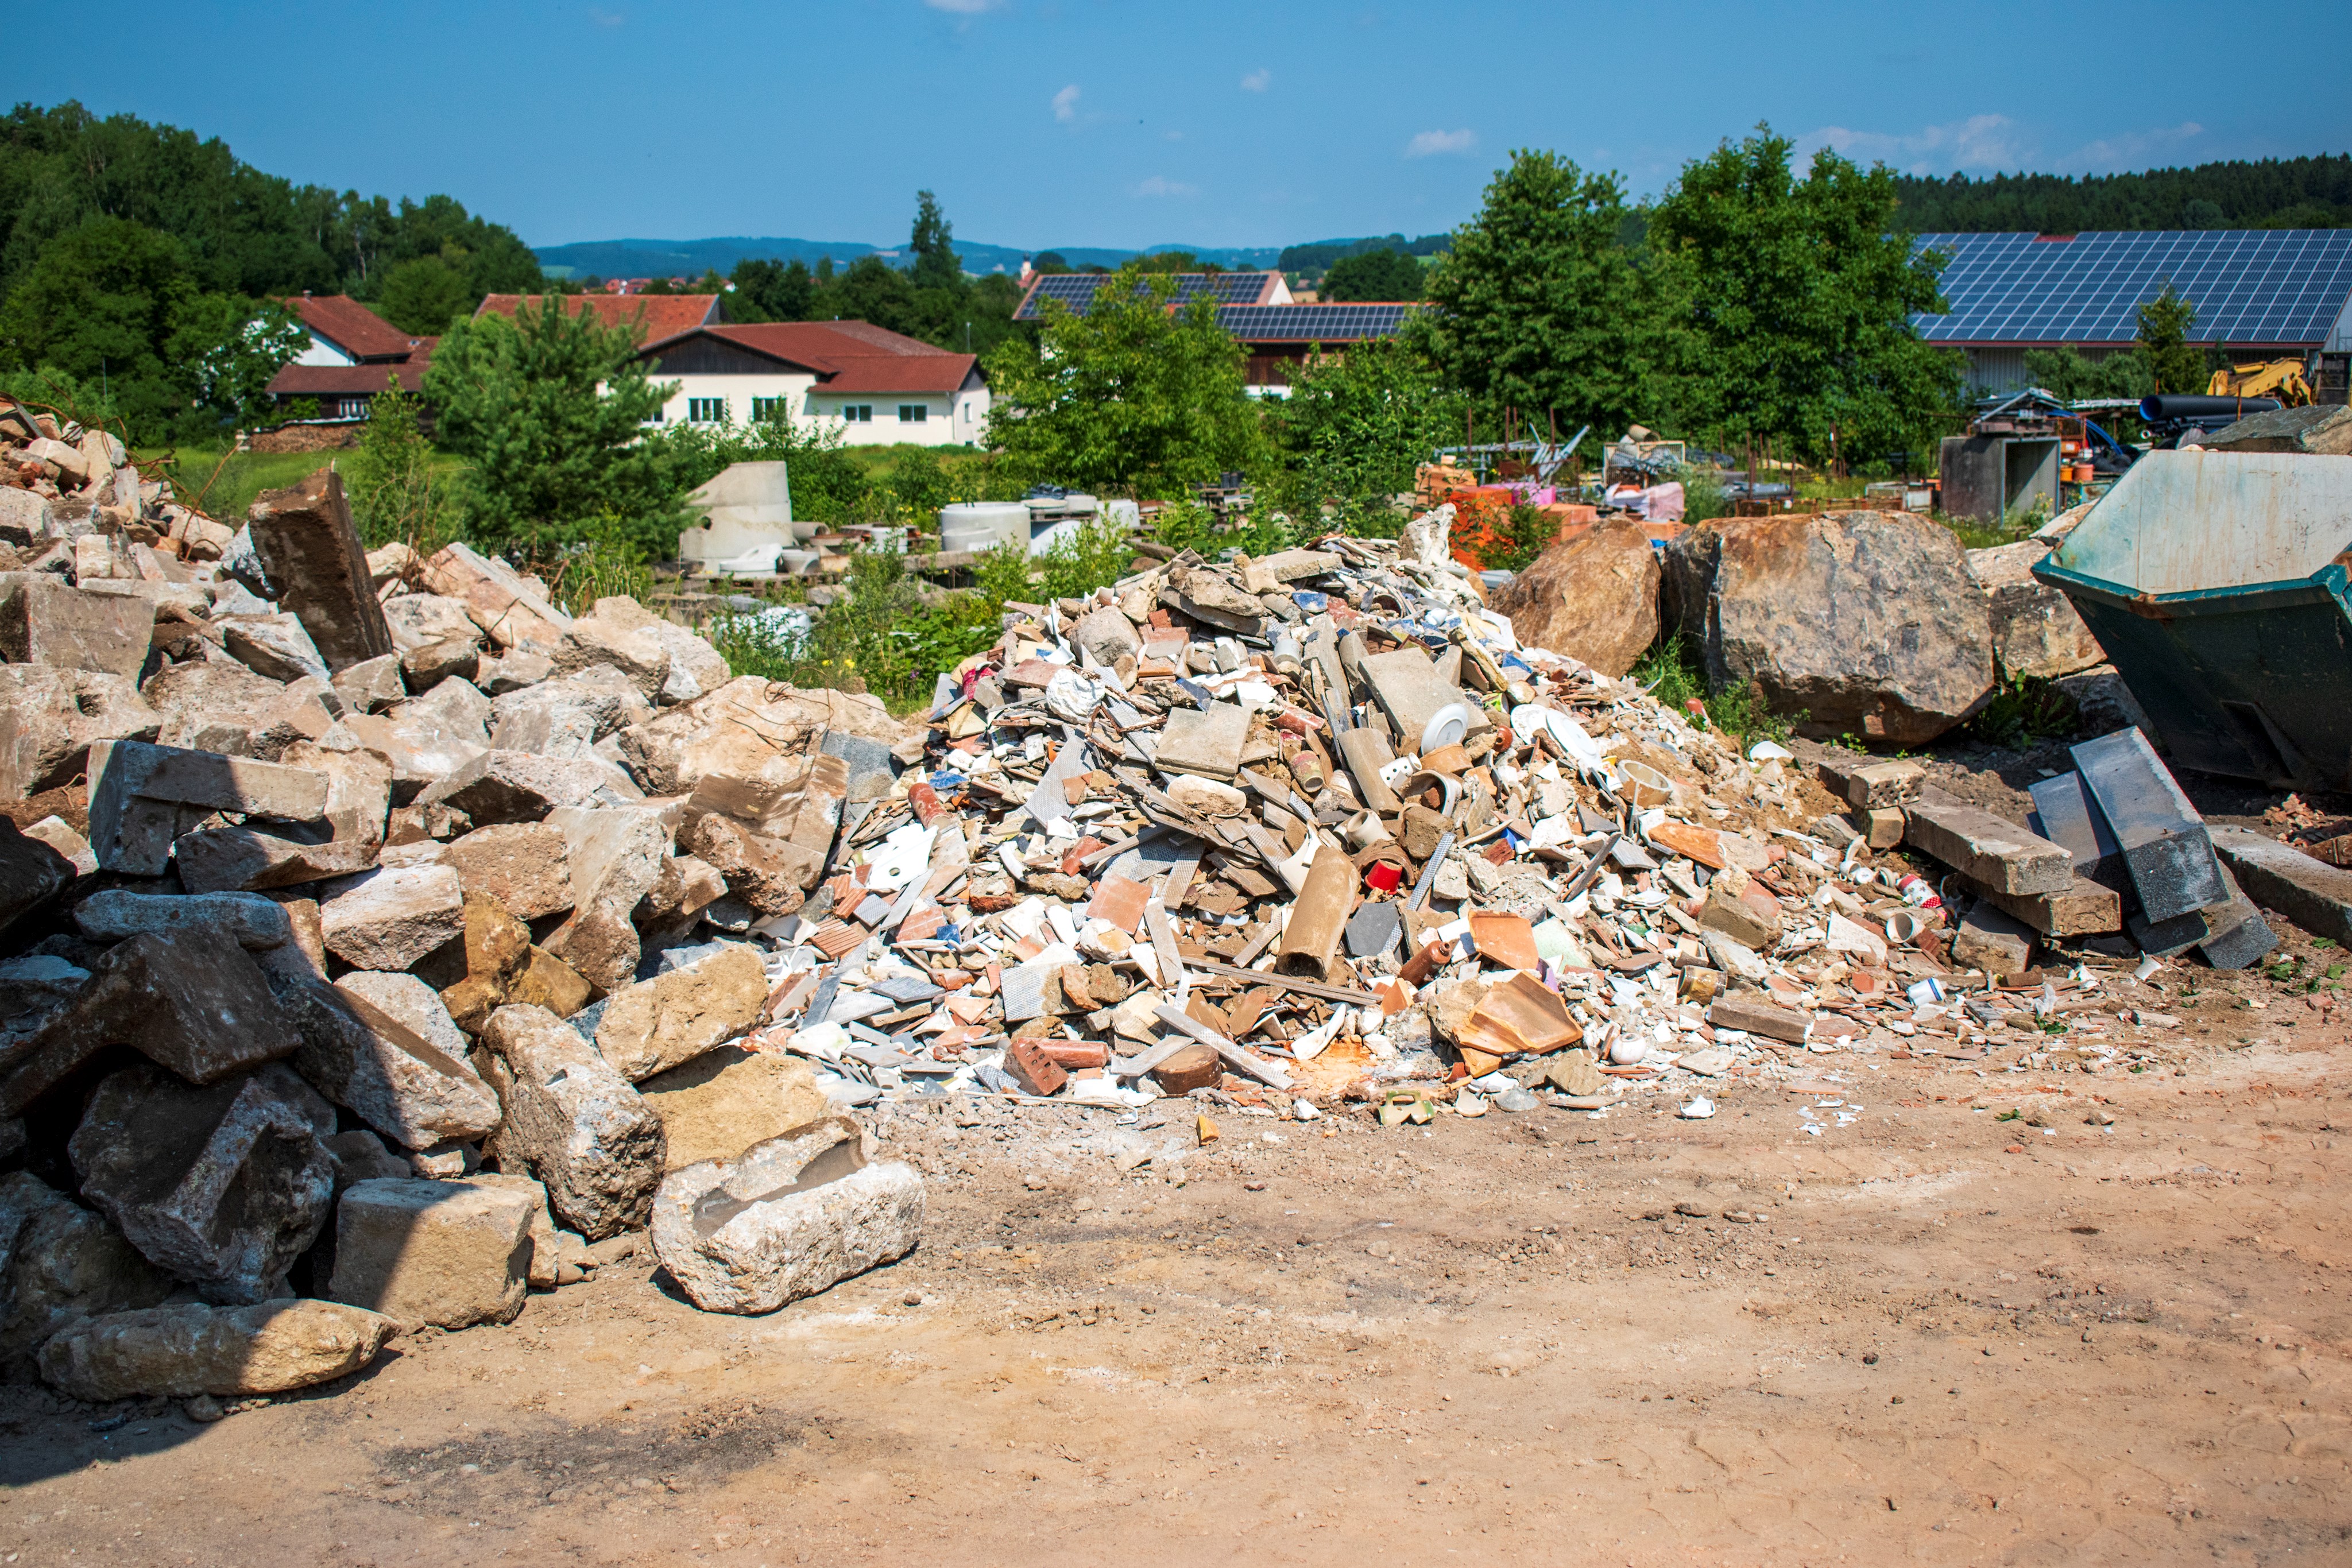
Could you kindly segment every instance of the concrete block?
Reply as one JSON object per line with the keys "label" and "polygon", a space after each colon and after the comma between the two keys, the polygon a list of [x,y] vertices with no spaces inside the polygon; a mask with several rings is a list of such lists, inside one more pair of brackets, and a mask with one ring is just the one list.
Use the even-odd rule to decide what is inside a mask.
{"label": "concrete block", "polygon": [[1248,735],[1248,715],[1236,705],[1215,701],[1204,708],[1171,708],[1153,756],[1154,767],[1164,772],[1192,774],[1229,782],[1239,773],[1242,752]]}
{"label": "concrete block", "polygon": [[2209,930],[2199,948],[2215,969],[2233,970],[2247,967],[2274,949],[2279,941],[2252,903],[2245,895],[2228,869],[2221,873],[2229,896],[2221,904],[2205,911]]}
{"label": "concrete block", "polygon": [[357,968],[393,971],[404,970],[463,932],[463,895],[457,873],[444,865],[377,869],[344,882],[327,884],[320,908],[326,950]]}
{"label": "concrete block", "polygon": [[2034,931],[2020,920],[1985,900],[1977,901],[1963,918],[1951,944],[1952,963],[1979,968],[1994,977],[2022,973],[2031,967],[2035,940]]}
{"label": "concrete block", "polygon": [[2352,872],[2331,865],[2294,847],[2241,828],[2209,828],[2211,842],[2236,881],[2255,904],[2286,916],[2307,932],[2352,947]]}
{"label": "concrete block", "polygon": [[0,572],[0,656],[12,663],[104,674],[135,681],[148,656],[154,621],[154,606],[142,597],[86,592],[48,572]]}
{"label": "concrete block", "polygon": [[428,1325],[450,1329],[511,1321],[525,1304],[534,1246],[530,1230],[540,1205],[528,1195],[509,1188],[410,1178],[362,1181],[344,1192],[337,1210],[335,1263],[328,1298],[383,1314],[409,1330]]}
{"label": "concrete block", "polygon": [[560,829],[542,822],[488,825],[450,841],[439,860],[456,871],[466,894],[490,898],[518,918],[528,921],[572,908],[573,902],[567,841]]}
{"label": "concrete block", "polygon": [[2013,894],[2063,893],[2071,886],[2074,876],[2073,858],[2065,849],[1992,814],[1930,789],[1906,809],[1906,841],[1985,885]]}
{"label": "concrete block", "polygon": [[1991,888],[1963,876],[1962,884],[1971,895],[1986,901],[2034,931],[2053,938],[2118,932],[2123,929],[2123,898],[2116,891],[2078,877],[2064,894],[2012,894]]}
{"label": "concrete block", "polygon": [[2158,922],[2223,901],[2228,895],[2202,820],[2138,729],[2125,729],[2071,748],[2087,789],[2115,837],[2142,906],[2149,920]]}
{"label": "concrete block", "polygon": [[1923,765],[1906,758],[1840,758],[1824,760],[1817,765],[1817,773],[1823,787],[1858,810],[1902,806],[1918,797],[1927,777]]}
{"label": "concrete block", "polygon": [[325,815],[329,779],[313,771],[202,751],[127,741],[96,741],[89,747],[88,799],[91,845],[104,869],[142,876],[162,876],[168,863],[173,840],[215,810],[294,822],[318,821]]}
{"label": "concrete block", "polygon": [[296,616],[328,670],[335,672],[396,652],[369,571],[365,551],[352,520],[339,474],[330,466],[290,488],[264,492],[249,509],[247,525],[252,546],[284,609]]}

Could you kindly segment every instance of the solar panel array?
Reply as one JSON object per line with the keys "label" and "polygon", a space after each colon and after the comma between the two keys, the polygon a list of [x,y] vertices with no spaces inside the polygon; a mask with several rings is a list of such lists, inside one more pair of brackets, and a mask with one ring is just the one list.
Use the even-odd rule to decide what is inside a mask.
{"label": "solar panel array", "polygon": [[[1213,274],[1177,274],[1176,303],[1186,304],[1204,296],[1219,305],[1255,303],[1265,291],[1269,275],[1264,272]],[[1016,314],[1016,320],[1040,319],[1043,302],[1051,298],[1080,315],[1086,313],[1098,289],[1112,279],[1104,274],[1051,275],[1038,279],[1034,289]]]}
{"label": "solar panel array", "polygon": [[1932,234],[1918,236],[1915,249],[1940,250],[1949,257],[1940,283],[1950,313],[1914,316],[1914,327],[1929,341],[1947,345],[2122,343],[2136,340],[2137,307],[2158,295],[2167,283],[2196,307],[2191,340],[2246,344],[2311,344],[2324,341],[2352,292],[2352,230],[2097,232],[2049,239],[2029,233]]}
{"label": "solar panel array", "polygon": [[1392,335],[1418,305],[1392,303],[1312,304],[1279,306],[1225,306],[1220,309],[1220,322],[1234,338],[1248,341],[1316,342],[1335,343]]}

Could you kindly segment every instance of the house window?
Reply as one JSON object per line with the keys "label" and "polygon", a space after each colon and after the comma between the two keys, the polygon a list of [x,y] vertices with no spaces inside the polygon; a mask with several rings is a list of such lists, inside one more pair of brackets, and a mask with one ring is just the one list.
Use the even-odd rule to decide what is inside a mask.
{"label": "house window", "polygon": [[725,423],[728,419],[727,400],[723,397],[698,397],[688,399],[688,422],[698,423]]}
{"label": "house window", "polygon": [[971,400],[966,399],[963,404],[962,416],[966,422],[970,422],[972,416]]}
{"label": "house window", "polygon": [[898,408],[898,418],[903,423],[925,423],[928,417],[928,404],[900,404]]}
{"label": "house window", "polygon": [[871,423],[873,416],[872,405],[844,405],[841,410],[841,416],[845,423]]}
{"label": "house window", "polygon": [[781,397],[764,397],[753,396],[751,401],[751,419],[754,423],[780,423],[788,417],[786,398]]}

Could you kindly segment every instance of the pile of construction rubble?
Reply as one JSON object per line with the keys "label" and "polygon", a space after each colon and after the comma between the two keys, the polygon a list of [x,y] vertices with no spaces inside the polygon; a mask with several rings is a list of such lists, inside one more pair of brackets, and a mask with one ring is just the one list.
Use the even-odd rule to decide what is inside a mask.
{"label": "pile of construction rubble", "polygon": [[[704,640],[620,597],[568,616],[538,581],[466,547],[363,553],[332,472],[261,498],[234,534],[138,479],[116,444],[46,424],[9,450],[0,509],[1,799],[0,957],[0,1357],[81,1398],[260,1396],[344,1375],[404,1330],[497,1322],[644,1245],[698,1306],[762,1312],[909,1250],[920,1239],[924,1189],[908,1166],[870,1159],[858,1107],[969,1093],[1135,1112],[1163,1095],[1304,1119],[1351,1112],[1385,1124],[1656,1096],[1703,1118],[1717,1081],[1806,1081],[1825,1051],[1975,1054],[2086,984],[2001,927],[2074,892],[2071,852],[1923,789],[1916,764],[1884,761],[1817,776],[1778,745],[1741,750],[1624,680],[1520,641],[1448,550],[1449,507],[1416,520],[1396,544],[1337,538],[1261,559],[1160,559],[1089,599],[1013,609],[999,645],[941,678],[931,712],[902,725],[870,697],[736,678]],[[1907,836],[1968,880],[1936,889],[1886,852]],[[2084,763],[2085,791],[2106,806],[2114,765]],[[1946,921],[1963,885],[1979,900],[1956,931]]]}

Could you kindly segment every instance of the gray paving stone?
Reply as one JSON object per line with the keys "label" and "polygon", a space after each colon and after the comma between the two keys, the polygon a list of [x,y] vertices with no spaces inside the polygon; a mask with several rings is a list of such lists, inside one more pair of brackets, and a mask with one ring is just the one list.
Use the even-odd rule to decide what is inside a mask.
{"label": "gray paving stone", "polygon": [[2223,901],[2228,894],[2203,821],[2139,730],[2127,728],[2071,748],[2085,786],[2114,835],[2147,919],[2158,923]]}

